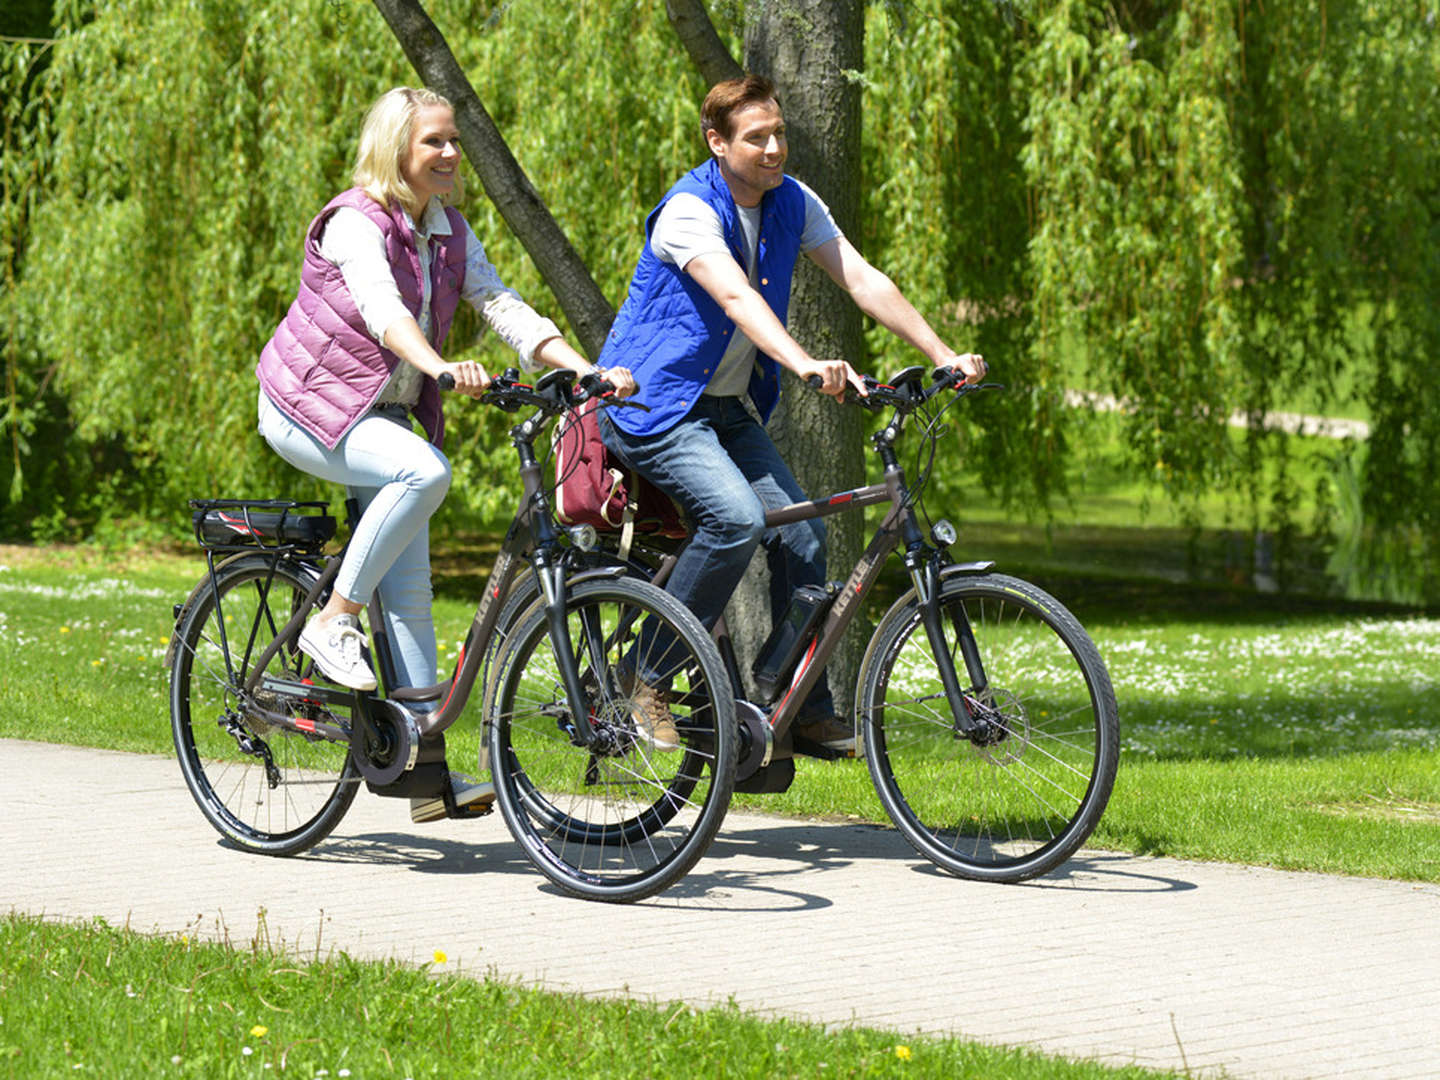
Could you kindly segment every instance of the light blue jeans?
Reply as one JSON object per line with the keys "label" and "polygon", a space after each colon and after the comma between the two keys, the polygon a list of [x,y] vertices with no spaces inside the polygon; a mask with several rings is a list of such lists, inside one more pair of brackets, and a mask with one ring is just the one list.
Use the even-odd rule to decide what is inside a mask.
{"label": "light blue jeans", "polygon": [[396,686],[428,686],[436,681],[436,639],[431,609],[433,597],[428,546],[428,521],[448,493],[452,472],[447,457],[413,430],[399,409],[373,410],[360,419],[332,451],[275,407],[261,390],[258,405],[260,434],[285,461],[306,473],[344,485],[349,496],[358,499],[362,512],[334,586],[342,596],[355,603],[367,604],[378,587],[396,671]]}

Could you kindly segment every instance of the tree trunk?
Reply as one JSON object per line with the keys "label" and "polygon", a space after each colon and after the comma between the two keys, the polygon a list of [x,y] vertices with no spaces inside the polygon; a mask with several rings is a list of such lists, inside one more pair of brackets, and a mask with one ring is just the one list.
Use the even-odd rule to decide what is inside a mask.
{"label": "tree trunk", "polygon": [[452,101],[466,156],[479,176],[486,193],[534,262],[584,350],[592,360],[598,357],[615,312],[508,147],[437,27],[416,0],[373,0],[424,84]]}
{"label": "tree trunk", "polygon": [[[746,67],[775,81],[789,140],[788,172],[810,185],[831,209],[840,228],[853,242],[858,238],[861,171],[861,86],[847,74],[863,67],[863,0],[760,0],[757,19],[746,35]],[[768,429],[804,491],[816,497],[860,485],[865,477],[861,413],[807,389],[786,371],[781,401]],[[801,258],[797,267],[788,322],[789,331],[813,356],[845,359],[863,370],[861,314],[855,306],[809,259]],[[747,671],[749,656],[769,631],[770,617],[763,559],[757,558],[726,614]],[[859,558],[864,521],[861,514],[847,513],[827,518],[830,576],[844,576]],[[861,626],[856,624],[829,667],[829,679],[841,714],[847,716],[864,640]]]}
{"label": "tree trunk", "polygon": [[743,75],[744,71],[728,50],[714,29],[702,0],[666,0],[667,17],[695,67],[710,85]]}

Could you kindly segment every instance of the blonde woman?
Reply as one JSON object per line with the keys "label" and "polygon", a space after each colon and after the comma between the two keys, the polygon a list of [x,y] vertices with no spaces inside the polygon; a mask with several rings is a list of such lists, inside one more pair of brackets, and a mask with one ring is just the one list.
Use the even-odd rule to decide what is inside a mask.
{"label": "blonde woman", "polygon": [[[470,227],[451,203],[460,193],[460,151],[453,109],[443,97],[426,89],[396,88],[380,97],[364,120],[353,178],[354,186],[327,203],[307,229],[298,297],[262,352],[258,365],[260,433],[285,460],[305,472],[345,485],[364,509],[328,603],[304,628],[299,644],[330,680],[358,690],[374,689],[377,680],[360,652],[363,641],[356,616],[379,588],[400,687],[435,683],[436,655],[427,524],[448,490],[452,469],[441,449],[445,422],[436,376],[450,372],[459,391],[478,397],[491,381],[478,362],[447,363],[440,352],[459,301],[470,303],[533,371],[542,365],[588,372],[595,368],[563,339],[553,321],[538,314],[502,282]],[[624,395],[635,388],[627,370],[615,367],[606,374]]]}

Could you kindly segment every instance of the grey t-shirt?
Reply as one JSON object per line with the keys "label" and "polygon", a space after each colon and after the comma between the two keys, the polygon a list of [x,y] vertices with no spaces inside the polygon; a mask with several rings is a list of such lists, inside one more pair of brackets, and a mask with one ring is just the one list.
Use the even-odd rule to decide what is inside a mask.
{"label": "grey t-shirt", "polygon": [[[657,257],[684,270],[692,259],[705,254],[731,254],[719,216],[714,209],[698,196],[682,192],[672,197],[662,210],[651,233],[650,244]],[[746,392],[756,353],[755,345],[737,328],[704,393],[711,396],[741,396]],[[797,180],[805,198],[805,217],[800,246],[801,253],[812,250],[842,235],[826,205],[808,186]],[[755,287],[758,277],[756,256],[760,213],[759,207],[747,208],[736,205],[750,283]]]}

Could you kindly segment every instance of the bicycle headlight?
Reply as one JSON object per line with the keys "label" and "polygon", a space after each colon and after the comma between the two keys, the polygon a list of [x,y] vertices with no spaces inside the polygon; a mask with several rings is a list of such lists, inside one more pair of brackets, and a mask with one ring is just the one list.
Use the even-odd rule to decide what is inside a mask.
{"label": "bicycle headlight", "polygon": [[598,535],[596,529],[587,523],[569,528],[568,533],[573,545],[580,550],[588,553],[596,548],[598,541]]}
{"label": "bicycle headlight", "polygon": [[939,547],[947,547],[955,543],[958,537],[958,533],[954,525],[947,520],[941,519],[934,522],[931,529],[931,537]]}

